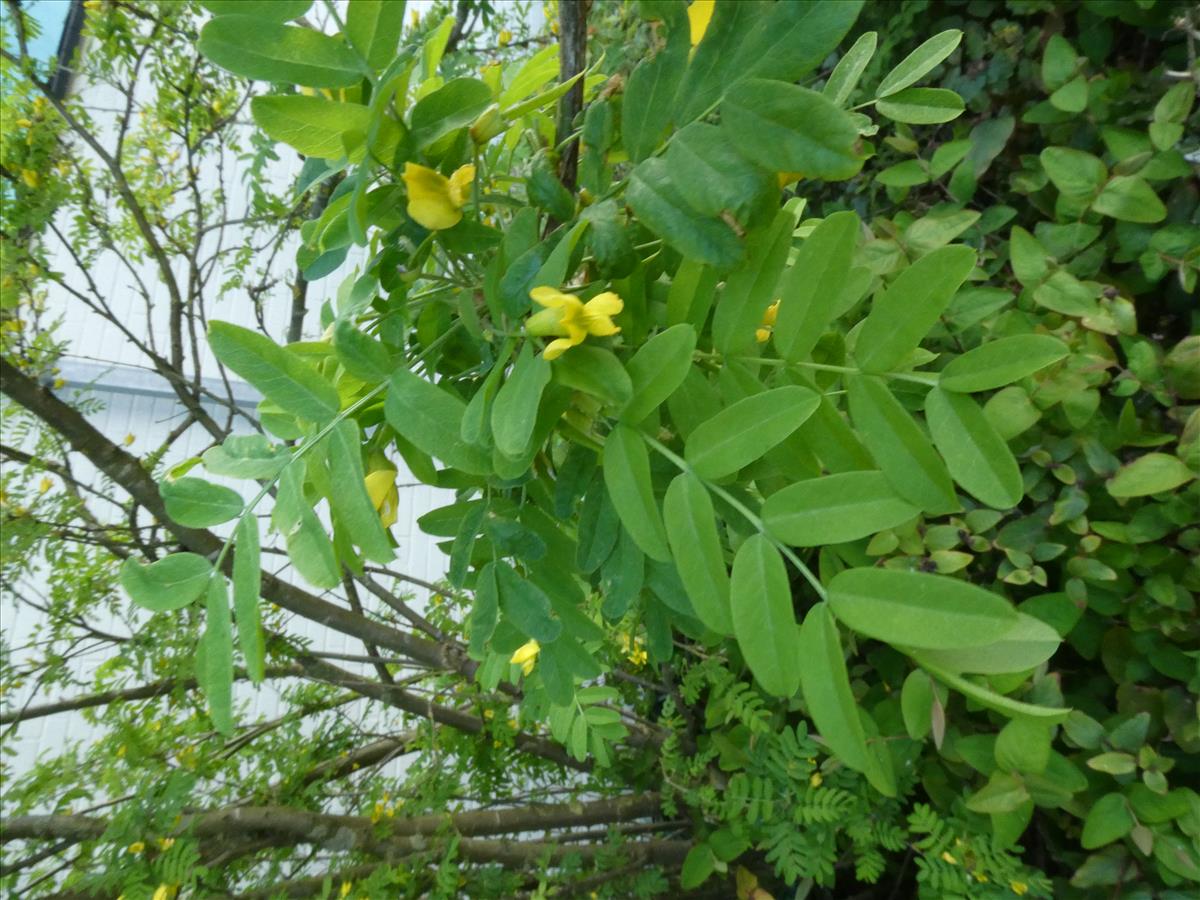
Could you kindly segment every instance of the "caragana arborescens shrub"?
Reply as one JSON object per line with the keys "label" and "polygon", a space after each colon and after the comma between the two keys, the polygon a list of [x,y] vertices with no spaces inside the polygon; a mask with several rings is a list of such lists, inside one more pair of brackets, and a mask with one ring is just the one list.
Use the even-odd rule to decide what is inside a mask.
{"label": "caragana arborescens shrub", "polygon": [[[456,491],[456,501],[420,520],[450,553],[442,627],[461,638],[478,667],[461,701],[473,710],[507,683],[523,723],[560,741],[604,785],[660,788],[666,813],[693,823],[682,887],[735,877],[740,897],[818,885],[832,896],[858,895],[855,881],[924,897],[1186,897],[1200,884],[1197,693],[1200,419],[1193,301],[1197,274],[1194,79],[1167,75],[1185,55],[1175,4],[905,4],[898,31],[881,27],[894,5],[868,5],[864,30],[854,1],[598,4],[592,68],[560,84],[558,47],[476,72],[444,53],[453,20],[406,38],[388,6],[350,0],[342,34],[324,35],[285,22],[308,3],[216,10],[199,47],[218,66],[276,86],[250,106],[259,129],[307,157],[303,181],[337,180],[324,214],[304,226],[298,259],[310,279],[342,269],[351,247],[367,254],[321,311],[326,338],[285,347],[226,323],[212,323],[209,342],[222,363],[262,390],[261,420],[273,437],[235,438],[204,455],[204,469],[278,487],[272,518],[300,575],[318,589],[338,585],[341,568],[391,558],[395,458],[423,481]],[[122,572],[132,599],[157,610],[203,601],[209,617],[200,670],[215,723],[231,729],[231,602],[248,671],[263,665],[254,623],[259,562],[256,519],[237,493],[182,472],[161,484],[170,515],[195,528],[236,520],[232,585],[203,557],[183,553]],[[651,52],[620,72],[604,68],[608,35],[635,35]],[[582,86],[583,110],[556,135],[554,105],[573,86]],[[654,722],[636,739],[618,708]],[[333,534],[312,511],[327,501]]]}

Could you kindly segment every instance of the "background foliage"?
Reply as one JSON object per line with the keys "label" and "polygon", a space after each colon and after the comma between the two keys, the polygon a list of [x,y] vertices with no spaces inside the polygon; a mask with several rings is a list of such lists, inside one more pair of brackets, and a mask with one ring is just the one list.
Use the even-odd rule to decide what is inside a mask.
{"label": "background foliage", "polygon": [[[511,31],[482,3],[405,28],[403,4],[353,0],[325,34],[290,22],[310,3],[212,3],[197,46],[209,63],[271,86],[247,104],[258,130],[307,157],[300,187],[326,193],[299,228],[302,277],[341,272],[352,246],[368,255],[318,311],[322,339],[301,341],[212,321],[207,339],[221,364],[262,391],[256,436],[215,436],[205,454],[148,477],[104,469],[184,547],[105,545],[127,594],[167,633],[140,665],[192,667],[208,715],[169,721],[192,755],[152,789],[110,759],[103,770],[142,791],[109,815],[8,819],[7,838],[71,838],[85,848],[69,876],[74,890],[473,896],[591,892],[612,897],[686,891],[741,896],[1188,897],[1200,881],[1197,565],[1200,456],[1194,11],[1170,3],[607,3],[547,9],[559,43]],[[383,735],[418,755],[399,785],[361,776],[342,794],[340,753],[362,754],[351,731],[334,732],[297,765],[298,719],[252,740],[231,699],[235,676],[258,680],[274,669],[313,680],[289,698],[297,709],[326,709],[349,691],[427,721],[413,733]],[[370,580],[370,565],[390,562],[394,459],[457,497],[420,521],[449,552],[448,579],[423,615],[393,597],[383,618],[306,593]],[[343,679],[281,629],[258,598],[364,639],[378,677]],[[39,367],[5,349],[5,392],[61,433],[66,414],[31,384]],[[71,795],[62,762],[21,782],[15,812]],[[262,523],[275,530],[299,578],[293,585],[261,572]],[[253,843],[230,849],[213,840],[237,801]],[[496,36],[494,53],[457,46],[471,14]],[[108,707],[124,759],[136,726]],[[489,829],[465,810],[474,803],[503,806]],[[560,792],[587,799],[584,805],[526,806]],[[340,813],[350,846],[331,846],[327,828]],[[241,493],[205,480],[205,474],[246,479]],[[545,841],[479,838],[543,829]],[[124,8],[104,7],[96,21],[127,21]],[[316,878],[300,845],[322,853]],[[269,524],[254,514],[273,490]]]}

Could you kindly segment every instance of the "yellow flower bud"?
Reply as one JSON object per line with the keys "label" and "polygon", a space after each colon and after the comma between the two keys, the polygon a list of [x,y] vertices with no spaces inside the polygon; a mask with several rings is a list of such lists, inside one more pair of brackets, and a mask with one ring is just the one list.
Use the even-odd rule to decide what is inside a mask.
{"label": "yellow flower bud", "polygon": [[512,34],[510,30],[506,29],[502,29],[499,33],[498,38],[499,47],[505,47],[512,41]]}
{"label": "yellow flower bud", "polygon": [[21,169],[21,176],[22,180],[29,189],[37,189],[40,184],[40,176],[36,171],[29,169]]}

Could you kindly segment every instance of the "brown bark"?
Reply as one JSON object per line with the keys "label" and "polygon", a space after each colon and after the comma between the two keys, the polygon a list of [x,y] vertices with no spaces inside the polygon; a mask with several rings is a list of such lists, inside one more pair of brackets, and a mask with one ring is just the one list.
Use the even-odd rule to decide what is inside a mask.
{"label": "brown bark", "polygon": [[[559,9],[560,81],[565,82],[587,69],[587,17],[592,0],[561,0]],[[582,77],[559,101],[556,142],[560,149],[559,175],[565,186],[573,193],[577,180],[579,153],[579,142],[576,138],[564,143],[574,130],[574,120],[582,109],[584,84]]]}

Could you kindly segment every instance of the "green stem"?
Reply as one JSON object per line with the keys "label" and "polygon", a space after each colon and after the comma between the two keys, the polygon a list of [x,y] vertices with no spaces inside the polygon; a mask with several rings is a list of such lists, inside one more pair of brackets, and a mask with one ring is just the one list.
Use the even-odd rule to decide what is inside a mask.
{"label": "green stem", "polygon": [[[865,374],[860,370],[853,367],[808,362],[790,363],[784,360],[761,357],[737,357],[738,361],[752,363],[757,363],[770,366],[789,367],[800,367],[823,371],[829,371],[847,374],[860,375]],[[938,381],[937,375],[930,373],[887,372],[879,373],[882,377],[911,382],[934,387]]]}
{"label": "green stem", "polygon": [[[701,481],[710,492],[718,496],[732,507],[766,538],[789,560],[794,564],[822,600],[826,599],[826,591],[814,573],[791,549],[768,534],[762,520],[735,497],[720,487],[700,477]],[[696,474],[686,460],[679,456],[655,439],[643,433],[642,438],[657,452],[684,472]]]}

